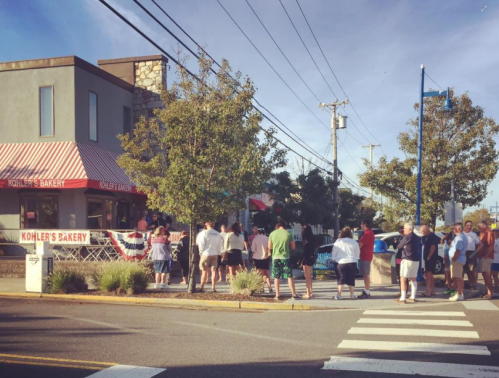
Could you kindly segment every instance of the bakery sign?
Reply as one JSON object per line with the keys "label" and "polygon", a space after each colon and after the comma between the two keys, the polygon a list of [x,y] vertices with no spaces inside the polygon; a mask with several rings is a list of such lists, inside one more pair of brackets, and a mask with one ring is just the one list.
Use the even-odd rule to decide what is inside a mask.
{"label": "bakery sign", "polygon": [[33,244],[37,241],[47,241],[51,244],[58,245],[90,245],[90,230],[19,230],[19,244]]}

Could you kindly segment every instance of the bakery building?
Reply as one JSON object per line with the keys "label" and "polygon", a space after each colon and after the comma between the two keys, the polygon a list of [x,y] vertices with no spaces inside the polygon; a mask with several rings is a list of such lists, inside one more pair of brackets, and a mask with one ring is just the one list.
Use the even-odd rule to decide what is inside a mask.
{"label": "bakery building", "polygon": [[145,206],[146,197],[136,191],[135,186],[115,161],[123,151],[117,135],[133,131],[133,123],[142,115],[151,116],[153,110],[164,106],[160,98],[161,87],[166,86],[167,60],[163,55],[155,55],[98,61],[98,67],[74,56],[0,63],[0,170],[0,229],[117,229],[121,219],[132,229]]}

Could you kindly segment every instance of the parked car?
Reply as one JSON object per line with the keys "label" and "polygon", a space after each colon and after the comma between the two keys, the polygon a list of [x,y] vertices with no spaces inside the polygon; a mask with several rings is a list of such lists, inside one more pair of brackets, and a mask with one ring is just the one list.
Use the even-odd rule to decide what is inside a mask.
{"label": "parked car", "polygon": [[[375,238],[384,241],[387,245],[388,249],[391,250],[396,251],[396,247],[399,241],[402,237],[399,232],[389,232],[387,233],[383,233],[375,235]],[[438,245],[438,256],[434,274],[444,274],[444,250],[442,245]],[[441,239],[445,235],[441,232],[435,232],[436,236]]]}

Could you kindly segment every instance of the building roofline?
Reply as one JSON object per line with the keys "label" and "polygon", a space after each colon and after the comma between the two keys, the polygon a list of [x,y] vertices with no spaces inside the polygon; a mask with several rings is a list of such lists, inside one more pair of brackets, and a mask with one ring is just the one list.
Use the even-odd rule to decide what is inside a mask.
{"label": "building roofline", "polygon": [[36,69],[51,68],[73,66],[81,68],[128,91],[133,92],[134,86],[131,84],[76,56],[65,56],[63,57],[59,57],[27,60],[8,62],[0,62],[0,72]]}
{"label": "building roofline", "polygon": [[111,59],[107,59],[99,60],[97,61],[98,65],[102,65],[119,63],[138,62],[157,60],[162,60],[166,62],[168,62],[168,58],[161,54],[156,54],[158,55],[138,56],[134,57],[130,57]]}

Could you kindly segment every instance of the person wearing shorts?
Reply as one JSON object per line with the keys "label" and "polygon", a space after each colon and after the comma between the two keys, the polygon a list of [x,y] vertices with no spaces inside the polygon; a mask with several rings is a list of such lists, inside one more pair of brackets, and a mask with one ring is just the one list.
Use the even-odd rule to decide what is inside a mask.
{"label": "person wearing shorts", "polygon": [[165,228],[159,225],[154,232],[154,236],[152,239],[152,258],[154,262],[155,280],[155,289],[165,289],[167,285],[167,276],[170,272],[171,244],[168,238],[165,233]]}
{"label": "person wearing shorts", "polygon": [[292,294],[292,298],[298,298],[297,293],[296,295],[294,280],[292,276],[292,270],[290,264],[290,249],[295,249],[295,244],[292,234],[286,230],[286,223],[284,220],[280,220],[277,224],[275,230],[269,235],[268,248],[272,255],[272,276],[274,279],[274,285],[276,294],[275,298],[276,300],[280,298],[280,279],[287,279]]}
{"label": "person wearing shorts", "polygon": [[[400,304],[405,304],[408,302],[414,303],[416,300],[417,284],[416,279],[419,266],[419,253],[418,251],[420,243],[420,239],[413,231],[414,227],[413,223],[406,223],[404,226],[404,236],[400,241],[396,249],[402,251],[401,256],[402,260],[400,266],[401,293],[400,297],[396,302]],[[411,294],[409,299],[406,299],[406,296],[409,279],[411,286]]]}
{"label": "person wearing shorts", "polygon": [[426,291],[421,296],[429,297],[436,294],[435,289],[433,274],[434,274],[438,257],[438,247],[440,240],[430,229],[427,225],[422,225],[421,230],[423,237],[422,236],[424,264],[426,283]]}
{"label": "person wearing shorts", "polygon": [[355,300],[356,297],[354,293],[355,283],[355,278],[357,271],[357,261],[358,263],[361,252],[358,243],[353,238],[352,232],[350,228],[346,227],[340,231],[339,237],[333,245],[332,258],[337,264],[337,268],[336,270],[337,274],[338,294],[334,297],[337,301],[342,299],[342,291],[344,285],[348,285],[350,293],[350,299]]}
{"label": "person wearing shorts", "polygon": [[200,291],[204,292],[204,287],[208,279],[208,272],[211,271],[212,278],[211,282],[212,286],[212,292],[216,292],[216,277],[218,258],[222,251],[223,245],[223,241],[219,232],[214,229],[214,222],[206,222],[205,225],[206,229],[201,232],[197,239],[197,246],[198,244],[200,258],[199,267],[201,271],[201,278]]}
{"label": "person wearing shorts", "polygon": [[478,223],[478,227],[481,231],[480,238],[480,242],[477,248],[477,253],[479,258],[477,266],[477,271],[483,275],[484,280],[487,292],[482,298],[488,299],[492,299],[492,282],[491,273],[492,265],[494,258],[494,251],[495,239],[493,234],[488,224],[487,220],[482,220]]}
{"label": "person wearing shorts", "polygon": [[477,261],[478,259],[476,249],[479,244],[479,239],[477,234],[473,230],[473,223],[470,221],[466,221],[464,227],[464,232],[463,232],[467,239],[468,245],[466,253],[466,262],[464,268],[464,272],[467,276],[469,285],[472,290],[477,290],[477,280],[478,276],[477,267]]}
{"label": "person wearing shorts", "polygon": [[454,282],[457,293],[448,299],[451,301],[464,301],[464,281],[463,276],[464,270],[464,266],[466,262],[466,251],[468,247],[468,242],[466,237],[463,232],[463,227],[462,223],[456,223],[453,227],[455,237],[454,238],[449,249],[449,256],[451,263],[451,275]]}
{"label": "person wearing shorts", "polygon": [[375,238],[374,234],[372,230],[372,222],[366,219],[361,222],[361,228],[364,232],[359,241],[360,253],[360,258],[358,262],[359,270],[360,274],[363,276],[364,282],[364,289],[362,293],[357,297],[360,299],[366,299],[370,298],[370,279],[371,263],[373,259],[373,255]]}
{"label": "person wearing shorts", "polygon": [[267,284],[269,293],[273,293],[269,274],[270,260],[270,256],[268,248],[268,242],[269,238],[265,234],[265,229],[258,229],[258,234],[251,239],[251,248],[253,260],[254,267],[257,271],[263,278]]}

